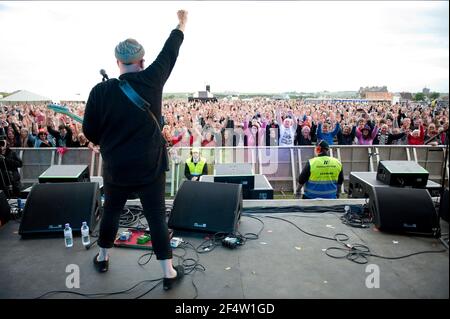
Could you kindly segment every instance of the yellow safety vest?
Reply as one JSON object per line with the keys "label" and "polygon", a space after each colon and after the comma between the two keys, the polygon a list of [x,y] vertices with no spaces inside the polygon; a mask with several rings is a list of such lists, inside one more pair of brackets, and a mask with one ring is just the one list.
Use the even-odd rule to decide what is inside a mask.
{"label": "yellow safety vest", "polygon": [[206,165],[206,159],[202,157],[201,157],[198,163],[196,165],[192,160],[192,158],[188,158],[186,161],[186,165],[187,164],[191,175],[195,176],[199,176],[202,175],[203,170],[205,165]]}
{"label": "yellow safety vest", "polygon": [[310,176],[305,185],[305,195],[309,198],[328,198],[332,199],[336,199],[338,177],[342,169],[342,164],[338,159],[327,156],[319,156],[309,160],[310,168]]}

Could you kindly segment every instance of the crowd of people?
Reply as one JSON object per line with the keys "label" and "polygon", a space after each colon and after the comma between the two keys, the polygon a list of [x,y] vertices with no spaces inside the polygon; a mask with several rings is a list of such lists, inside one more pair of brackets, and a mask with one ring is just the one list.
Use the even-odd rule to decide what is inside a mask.
{"label": "crowd of people", "polygon": [[356,102],[314,103],[302,100],[291,100],[271,101],[256,99],[251,101],[220,101],[216,103],[209,103],[174,101],[166,101],[163,108],[165,119],[164,134],[171,146],[287,146],[315,144],[319,140],[326,140],[329,145],[370,145],[374,144],[391,145],[422,145],[426,143],[445,144],[445,132],[448,128],[448,109],[415,103],[393,104],[389,102],[374,102],[360,103]]}
{"label": "crowd of people", "polygon": [[[183,100],[163,100],[163,134],[170,147],[263,146],[280,146],[311,145],[323,139],[330,145],[404,145],[445,144],[449,120],[449,109],[412,102],[399,104],[393,104],[389,102],[312,102],[305,100],[276,100],[255,99],[211,102],[190,102]],[[26,104],[2,106],[0,116],[2,134],[6,135],[9,147],[89,147],[98,152],[98,148],[87,140],[82,131],[82,125],[67,115],[56,113],[48,108],[46,104]],[[72,103],[65,106],[74,114],[83,118],[85,103]]]}
{"label": "crowd of people", "polygon": [[[56,113],[48,108],[48,104],[32,104],[24,103],[13,105],[2,105],[0,111],[0,135],[5,136],[9,147],[33,147],[37,148],[44,147],[89,147],[98,152],[97,148],[87,140],[82,131],[82,125],[74,120],[68,115]],[[85,103],[72,103],[66,106],[70,112],[78,116],[82,117],[84,113]]]}

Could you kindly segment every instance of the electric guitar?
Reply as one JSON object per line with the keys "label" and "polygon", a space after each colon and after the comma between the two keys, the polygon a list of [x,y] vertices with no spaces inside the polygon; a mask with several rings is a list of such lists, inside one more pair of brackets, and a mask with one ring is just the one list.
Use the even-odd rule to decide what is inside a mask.
{"label": "electric guitar", "polygon": [[75,114],[69,111],[67,107],[61,105],[55,104],[50,104],[46,106],[48,107],[48,108],[57,113],[60,113],[66,115],[70,117],[74,120],[82,124],[84,119]]}

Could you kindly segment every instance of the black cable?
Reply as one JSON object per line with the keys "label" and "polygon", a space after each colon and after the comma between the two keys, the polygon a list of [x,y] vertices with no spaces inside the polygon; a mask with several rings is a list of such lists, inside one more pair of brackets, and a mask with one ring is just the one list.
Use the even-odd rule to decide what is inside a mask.
{"label": "black cable", "polygon": [[[195,275],[195,272],[200,271],[204,271],[207,269],[203,265],[199,263],[199,259],[200,259],[195,247],[191,244],[189,242],[183,241],[179,246],[174,249],[183,251],[182,255],[173,253],[173,256],[177,257],[184,268],[184,275],[191,275],[189,274]],[[138,265],[142,266],[146,265],[151,259],[154,253],[153,251],[142,255],[138,259]],[[187,254],[187,248],[192,249],[196,255],[196,258],[186,258]],[[194,282],[194,278],[192,276],[192,284],[195,290],[195,294],[194,299],[198,298],[198,289]],[[157,286],[153,287],[145,293],[138,297],[139,298],[143,296],[148,293]],[[142,258],[150,256],[145,262],[142,262]]]}
{"label": "black cable", "polygon": [[141,217],[142,213],[141,212],[137,213],[134,212],[128,208],[124,208],[124,212],[121,214],[119,222],[119,227],[124,228],[129,227],[136,224]]}
{"label": "black cable", "polygon": [[135,298],[135,299],[139,299],[147,294],[153,290],[163,282],[163,279],[159,279],[161,280],[155,285],[147,291],[144,293],[136,297]]}
{"label": "black cable", "polygon": [[[299,227],[294,223],[286,219],[278,217],[268,216],[264,216],[265,218],[269,218],[274,219],[281,220],[288,223],[292,225],[299,230],[304,233],[310,236],[319,238],[334,241],[338,241],[336,240],[338,239],[329,237],[313,234],[306,231],[305,231]],[[334,236],[342,236],[347,239],[343,239],[340,241],[345,241],[349,239],[349,237],[345,234],[339,233]]]}
{"label": "black cable", "polygon": [[297,206],[275,207],[266,207],[244,208],[243,213],[251,214],[260,213],[327,213],[334,212],[341,213],[345,212],[345,206],[349,206],[352,211],[357,212],[363,212],[363,205],[335,205],[331,206]]}
{"label": "black cable", "polygon": [[[199,263],[200,257],[196,249],[191,243],[184,241],[183,240],[182,246],[178,248],[184,249],[187,255],[187,251],[186,248],[191,248],[194,252],[196,256],[196,259],[192,258],[184,258],[184,255],[183,258],[183,266],[185,267],[187,274],[189,274],[198,269],[199,266],[200,270],[205,271],[206,269],[203,265]],[[190,264],[186,262],[188,262],[193,262]]]}
{"label": "black cable", "polygon": [[[197,246],[196,251],[197,253],[201,254],[208,253],[215,249],[216,247],[221,245],[222,240],[229,234],[227,233],[222,232],[218,232],[214,234],[209,238],[205,240],[199,245]],[[219,242],[216,241],[220,240],[219,241]]]}
{"label": "black cable", "polygon": [[342,216],[340,218],[343,224],[353,227],[358,228],[369,228],[371,223],[373,222],[373,216],[367,207],[366,205],[363,209],[362,213],[360,212],[354,212],[350,210]]}
{"label": "black cable", "polygon": [[[182,244],[189,247],[190,248],[195,252],[197,259],[189,258],[183,260],[183,264],[185,267],[185,271],[188,275],[192,273],[192,275],[191,282],[193,286],[195,291],[195,296],[192,298],[195,299],[198,297],[198,289],[196,285],[195,286],[194,277],[196,272],[199,271],[206,271],[206,269],[203,265],[199,263],[199,256],[197,250],[193,245],[188,242],[183,242]],[[190,265],[185,265],[186,260],[187,261],[191,261],[194,263]]]}
{"label": "black cable", "polygon": [[[148,261],[149,263],[154,253],[153,250],[149,253],[146,253],[142,255],[138,258],[138,263],[140,266],[144,266],[144,265],[148,264]],[[141,258],[148,256],[149,256],[148,260],[144,261],[146,262],[141,262]]]}
{"label": "black cable", "polygon": [[240,232],[238,232],[238,233],[244,241],[244,242],[247,240],[255,240],[259,239],[259,236],[263,230],[265,225],[263,221],[260,219],[252,215],[247,213],[248,214],[242,214],[243,217],[246,217],[254,219],[260,222],[262,225],[261,229],[256,233],[250,233],[240,234]]}
{"label": "black cable", "polygon": [[34,298],[35,299],[40,299],[50,294],[62,293],[73,294],[89,298],[97,296],[99,297],[104,296],[110,296],[114,295],[125,294],[132,290],[138,286],[144,283],[151,282],[160,281],[161,283],[162,279],[160,278],[158,279],[148,280],[144,280],[139,282],[130,288],[121,291],[106,293],[81,293],[73,291],[59,290],[52,291],[45,293],[42,295],[38,297]]}
{"label": "black cable", "polygon": [[[349,238],[348,235],[341,233],[334,234],[334,238],[313,234],[305,231],[299,227],[294,223],[286,219],[278,217],[268,216],[263,217],[281,220],[288,223],[292,225],[302,232],[308,235],[319,238],[329,240],[335,241],[339,243],[345,247],[330,247],[325,250],[326,255],[333,258],[340,259],[345,258],[353,262],[360,264],[366,264],[369,256],[385,259],[394,260],[401,259],[409,257],[416,255],[430,253],[439,253],[446,252],[446,249],[442,250],[425,251],[415,252],[407,255],[401,256],[382,256],[371,252],[369,247],[365,245],[361,244],[353,244],[353,245],[345,243]],[[346,253],[339,256],[331,254],[330,255],[330,251],[343,251]]]}
{"label": "black cable", "polygon": [[[360,264],[367,264],[369,256],[380,258],[382,259],[395,260],[406,258],[416,255],[430,253],[440,253],[448,251],[444,249],[440,250],[424,251],[417,252],[401,256],[383,256],[376,254],[371,253],[369,247],[362,245],[357,244],[355,245],[346,245],[346,248],[338,247],[331,247],[327,248],[326,253],[329,257],[340,259],[345,258],[353,262]],[[345,253],[339,256],[328,253],[331,251],[342,251]]]}
{"label": "black cable", "polygon": [[97,238],[96,240],[85,246],[85,249],[88,250],[93,246],[96,244],[97,244],[98,240]]}

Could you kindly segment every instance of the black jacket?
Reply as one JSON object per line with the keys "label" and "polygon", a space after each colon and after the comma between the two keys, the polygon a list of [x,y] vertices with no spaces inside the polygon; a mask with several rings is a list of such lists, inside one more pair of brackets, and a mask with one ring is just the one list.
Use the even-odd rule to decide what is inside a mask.
{"label": "black jacket", "polygon": [[353,126],[351,131],[350,134],[343,134],[342,129],[342,127],[337,134],[338,145],[352,145],[356,135],[356,126]]}
{"label": "black jacket", "polygon": [[69,125],[65,126],[67,132],[63,139],[60,133],[60,132],[54,129],[50,126],[47,126],[47,130],[55,139],[56,143],[56,147],[73,147],[73,138],[72,140],[73,133]]}
{"label": "black jacket", "polygon": [[23,165],[22,161],[14,151],[8,148],[7,148],[4,155],[0,155],[0,171],[1,175],[0,184],[0,189],[7,191],[8,186],[12,185],[12,196],[19,196],[21,188],[21,181],[20,174],[18,170]]}
{"label": "black jacket", "polygon": [[[397,140],[403,138],[406,134],[407,133],[402,133],[396,134],[388,133],[385,145],[391,145],[394,140]],[[373,141],[373,145],[380,145],[381,134],[380,130]]]}
{"label": "black jacket", "polygon": [[[104,182],[119,185],[141,185],[150,183],[162,174],[168,165],[164,156],[163,139],[161,139],[160,129],[147,113],[143,111],[131,102],[118,86],[119,82],[116,78],[97,84],[91,91],[87,102],[83,124],[83,131],[87,139],[100,146],[100,151],[104,161],[103,172]],[[172,31],[163,48],[154,62],[143,71],[123,74],[118,78],[126,79],[133,88],[139,95],[150,103],[151,110],[158,120],[161,121],[162,94],[164,86],[175,64],[184,36],[183,32],[177,29]]]}
{"label": "black jacket", "polygon": [[311,139],[307,139],[303,137],[302,132],[302,130],[303,126],[298,125],[296,131],[296,136],[294,141],[295,145],[311,145],[317,141],[316,130],[317,132],[317,125],[314,123],[313,122],[310,128],[310,135]]}

